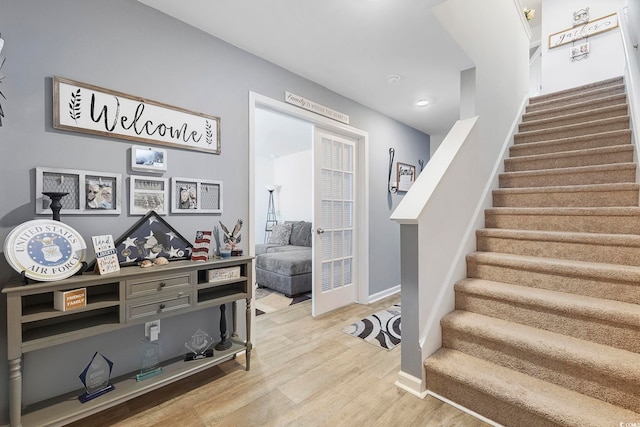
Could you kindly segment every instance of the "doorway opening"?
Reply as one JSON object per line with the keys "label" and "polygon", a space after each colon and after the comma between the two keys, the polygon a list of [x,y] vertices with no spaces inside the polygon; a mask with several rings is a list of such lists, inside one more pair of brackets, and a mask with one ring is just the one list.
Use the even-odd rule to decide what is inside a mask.
{"label": "doorway opening", "polygon": [[[249,252],[255,256],[256,245],[269,241],[271,231],[269,206],[272,198],[277,222],[298,221],[311,222],[311,250],[315,251],[319,237],[324,231],[319,226],[319,208],[314,201],[314,184],[322,178],[314,173],[314,164],[321,161],[313,151],[318,129],[354,141],[353,149],[355,173],[353,183],[353,231],[354,240],[352,257],[349,261],[354,287],[354,302],[368,302],[368,192],[366,161],[368,133],[318,115],[255,93],[250,92],[249,112],[250,122],[249,232]],[[315,284],[321,269],[313,264],[313,291],[314,315],[322,314],[322,309],[316,306],[321,292]],[[314,252],[311,259],[317,259]]]}

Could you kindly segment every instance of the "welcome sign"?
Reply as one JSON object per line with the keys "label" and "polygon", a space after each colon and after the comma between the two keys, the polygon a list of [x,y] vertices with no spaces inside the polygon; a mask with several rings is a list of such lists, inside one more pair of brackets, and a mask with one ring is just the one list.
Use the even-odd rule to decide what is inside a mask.
{"label": "welcome sign", "polygon": [[218,117],[203,114],[87,84],[82,83],[55,76],[53,92],[54,102],[54,128],[169,146],[177,147],[216,154],[220,154],[220,121]]}

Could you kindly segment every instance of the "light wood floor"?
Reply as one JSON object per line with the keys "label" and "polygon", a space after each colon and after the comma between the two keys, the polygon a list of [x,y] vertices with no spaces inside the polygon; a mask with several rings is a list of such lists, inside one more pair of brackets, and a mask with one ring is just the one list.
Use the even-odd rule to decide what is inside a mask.
{"label": "light wood floor", "polygon": [[354,305],[315,319],[311,317],[310,300],[274,313],[257,316],[254,335],[256,344],[252,353],[250,372],[244,370],[244,357],[229,361],[206,371],[75,423],[73,427],[86,426],[243,426],[449,426],[480,427],[486,424],[432,397],[422,400],[394,386],[400,366],[400,346],[387,351],[341,332],[341,328],[399,301],[397,295],[368,306]]}

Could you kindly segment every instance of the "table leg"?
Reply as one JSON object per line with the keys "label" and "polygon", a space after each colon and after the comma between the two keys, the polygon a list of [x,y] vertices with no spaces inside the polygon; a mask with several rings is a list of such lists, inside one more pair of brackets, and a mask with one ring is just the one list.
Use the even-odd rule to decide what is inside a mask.
{"label": "table leg", "polygon": [[10,423],[11,427],[21,427],[21,410],[22,388],[21,357],[9,360],[9,407]]}

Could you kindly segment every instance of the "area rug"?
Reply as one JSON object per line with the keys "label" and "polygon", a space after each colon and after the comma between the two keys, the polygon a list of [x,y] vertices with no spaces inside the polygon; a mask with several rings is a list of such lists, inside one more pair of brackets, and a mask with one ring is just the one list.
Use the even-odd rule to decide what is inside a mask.
{"label": "area rug", "polygon": [[311,299],[311,293],[300,294],[292,298],[288,297],[281,293],[267,288],[258,288],[255,292],[255,303],[256,315],[261,315],[267,313],[271,313],[282,309]]}
{"label": "area rug", "polygon": [[401,342],[401,307],[399,303],[369,316],[340,330],[346,333],[387,350],[391,350]]}

